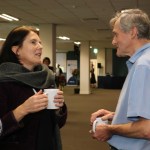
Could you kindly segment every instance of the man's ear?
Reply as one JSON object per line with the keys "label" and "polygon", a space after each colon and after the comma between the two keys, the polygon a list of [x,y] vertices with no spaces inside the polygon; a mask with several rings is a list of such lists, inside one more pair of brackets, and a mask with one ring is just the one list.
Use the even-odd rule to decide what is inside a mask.
{"label": "man's ear", "polygon": [[131,35],[134,40],[135,37],[136,39],[138,35],[138,31],[136,27],[133,27],[131,31],[132,31]]}
{"label": "man's ear", "polygon": [[16,55],[20,55],[18,53],[18,46],[12,46],[12,50]]}

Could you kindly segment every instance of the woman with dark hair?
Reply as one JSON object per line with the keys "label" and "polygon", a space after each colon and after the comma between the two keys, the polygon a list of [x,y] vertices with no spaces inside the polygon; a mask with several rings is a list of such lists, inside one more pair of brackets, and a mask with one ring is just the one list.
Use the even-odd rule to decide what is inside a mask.
{"label": "woman with dark hair", "polygon": [[54,73],[54,67],[50,66],[51,62],[50,58],[48,57],[44,57],[43,62],[43,64],[47,65],[49,69],[53,71]]}
{"label": "woman with dark hair", "polygon": [[60,109],[56,111],[54,110],[46,109],[48,103],[48,99],[47,95],[43,93],[43,89],[47,88],[51,88],[54,83],[55,78],[51,72],[46,66],[41,64],[42,47],[40,38],[37,31],[30,27],[25,26],[21,26],[16,28],[11,31],[7,37],[5,42],[3,45],[0,56],[0,116],[2,123],[2,133],[0,139],[0,148],[3,150],[27,150],[25,149],[34,150],[61,150],[61,142],[60,138],[59,129],[65,124],[67,116],[67,109],[64,100],[63,92],[59,90],[57,94],[53,100]]}
{"label": "woman with dark hair", "polygon": [[96,85],[96,80],[94,70],[94,66],[93,63],[90,71],[91,75],[90,79],[91,87],[94,88],[96,87],[95,83]]}

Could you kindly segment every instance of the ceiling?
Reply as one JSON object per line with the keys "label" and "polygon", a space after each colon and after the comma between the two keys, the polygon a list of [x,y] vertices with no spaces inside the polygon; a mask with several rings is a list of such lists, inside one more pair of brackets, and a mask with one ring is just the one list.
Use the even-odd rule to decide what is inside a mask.
{"label": "ceiling", "polygon": [[[0,0],[0,13],[5,13],[11,15],[20,19],[20,22],[7,22],[0,18],[0,37],[5,38],[8,33],[13,28],[19,25],[30,25],[40,27],[40,24],[56,24],[57,28],[57,36],[65,36],[69,37],[73,41],[91,41],[91,43],[104,43],[106,48],[110,46],[112,37],[111,31],[109,27],[109,21],[116,11],[126,8],[139,8],[145,10],[150,16],[150,0]],[[57,42],[61,42],[58,39]]]}

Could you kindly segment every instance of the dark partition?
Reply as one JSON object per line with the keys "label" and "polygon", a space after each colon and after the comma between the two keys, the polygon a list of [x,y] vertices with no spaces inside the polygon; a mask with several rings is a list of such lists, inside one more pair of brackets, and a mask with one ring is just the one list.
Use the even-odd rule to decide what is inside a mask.
{"label": "dark partition", "polygon": [[114,76],[116,77],[106,76],[98,76],[98,88],[113,89],[121,89],[124,83],[125,79],[125,77],[120,77]]}

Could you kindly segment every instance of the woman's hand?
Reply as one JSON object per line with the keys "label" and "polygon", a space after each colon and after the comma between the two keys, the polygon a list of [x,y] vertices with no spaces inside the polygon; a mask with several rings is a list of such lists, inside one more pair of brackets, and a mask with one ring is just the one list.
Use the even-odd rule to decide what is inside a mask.
{"label": "woman's hand", "polygon": [[26,115],[30,113],[32,113],[37,112],[46,108],[48,104],[48,99],[47,95],[45,95],[42,91],[41,89],[40,91],[35,94],[27,99],[24,103],[17,107],[13,112],[15,117],[17,121],[19,121]]}
{"label": "woman's hand", "polygon": [[27,113],[28,115],[28,113],[32,113],[37,112],[46,108],[48,104],[48,99],[47,95],[45,95],[42,91],[41,89],[40,91],[35,94],[27,99],[22,105]]}
{"label": "woman's hand", "polygon": [[54,102],[55,102],[57,107],[62,107],[64,104],[64,100],[63,91],[58,90],[60,91],[57,92],[57,94],[54,98]]}

